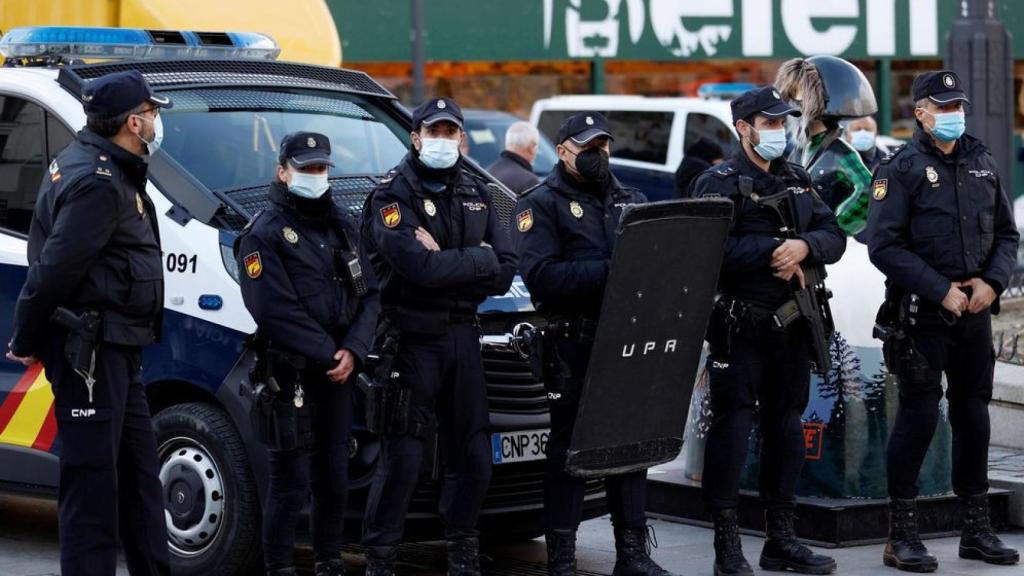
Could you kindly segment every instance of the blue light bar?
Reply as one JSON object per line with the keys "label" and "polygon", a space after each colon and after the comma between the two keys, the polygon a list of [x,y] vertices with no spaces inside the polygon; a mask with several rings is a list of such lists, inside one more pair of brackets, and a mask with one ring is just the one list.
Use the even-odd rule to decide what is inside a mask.
{"label": "blue light bar", "polygon": [[730,100],[751,89],[757,88],[757,85],[750,83],[710,83],[701,85],[698,91],[698,96],[707,99],[717,99]]}
{"label": "blue light bar", "polygon": [[171,31],[93,27],[25,27],[12,29],[0,39],[0,54],[8,58],[26,58],[55,57],[106,60],[133,59],[251,59],[274,60],[280,53],[280,48],[273,38],[264,34],[244,32],[213,32]]}

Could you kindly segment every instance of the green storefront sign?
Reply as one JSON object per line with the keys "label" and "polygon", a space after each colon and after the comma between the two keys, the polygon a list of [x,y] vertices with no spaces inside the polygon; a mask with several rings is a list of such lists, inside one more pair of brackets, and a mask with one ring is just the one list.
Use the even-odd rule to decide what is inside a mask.
{"label": "green storefront sign", "polygon": [[[769,58],[778,59],[817,54],[832,54],[851,59],[900,59],[941,58],[945,50],[945,36],[961,8],[960,0],[457,0],[425,0],[425,49],[429,60],[478,61],[591,59],[656,60]],[[409,60],[410,0],[328,0],[342,38],[345,60],[352,62],[393,62]],[[1002,18],[1014,37],[1014,53],[1024,54],[1024,1],[999,0]]]}

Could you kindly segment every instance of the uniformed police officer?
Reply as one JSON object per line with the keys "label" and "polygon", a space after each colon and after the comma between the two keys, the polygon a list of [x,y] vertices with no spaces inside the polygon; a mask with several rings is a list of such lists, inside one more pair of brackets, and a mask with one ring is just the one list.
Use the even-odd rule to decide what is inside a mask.
{"label": "uniformed police officer", "polygon": [[159,338],[163,305],[162,263],[157,218],[146,191],[147,155],[156,151],[163,137],[159,109],[171,107],[169,98],[153,93],[141,74],[134,70],[107,75],[90,82],[83,93],[86,127],[53,161],[41,187],[28,236],[28,275],[15,309],[14,332],[7,357],[29,365],[41,360],[54,390],[60,454],[59,524],[61,540],[61,572],[66,575],[90,574],[111,576],[115,573],[119,548],[124,550],[128,571],[134,575],[170,573],[156,444],[148,404],[140,378],[142,348]]}
{"label": "uniformed police officer", "polygon": [[[766,509],[767,538],[760,559],[763,570],[791,570],[802,573],[826,574],[836,570],[836,562],[801,545],[794,534],[794,490],[806,455],[801,418],[808,401],[810,332],[806,323],[798,320],[782,330],[773,325],[774,313],[793,297],[793,282],[804,283],[802,267],[836,263],[845,250],[845,238],[828,206],[814,193],[811,180],[801,166],[783,160],[786,116],[799,114],[771,87],[750,90],[731,102],[733,120],[742,145],[732,158],[701,175],[690,190],[693,197],[722,196],[734,201],[734,215],[726,246],[717,297],[706,337],[710,347],[707,363],[713,419],[707,436],[702,493],[714,519],[715,575],[749,575],[753,573],[742,552],[737,523],[739,481],[755,408],[758,404],[762,447],[760,458],[760,494]],[[780,239],[780,228],[785,225],[774,212],[754,200],[786,192],[795,220],[797,239]]]}
{"label": "uniformed police officer", "polygon": [[[598,113],[582,113],[569,117],[559,128],[557,151],[560,161],[543,183],[523,194],[517,205],[514,237],[525,282],[537,307],[547,320],[540,352],[544,357],[544,382],[548,393],[551,423],[545,478],[545,521],[549,574],[564,576],[575,574],[575,538],[581,518],[586,482],[565,472],[565,463],[596,328],[618,224],[624,206],[647,201],[638,190],[623,187],[609,172],[609,154],[612,137],[606,118]],[[608,477],[605,482],[616,542],[615,575],[668,575],[648,556],[645,505],[646,471]]]}
{"label": "uniformed police officer", "polygon": [[436,423],[444,468],[444,481],[439,506],[448,542],[448,573],[455,576],[479,574],[477,519],[491,477],[491,459],[488,435],[489,417],[476,308],[487,296],[503,294],[509,289],[517,263],[506,231],[501,227],[485,182],[465,170],[459,148],[465,137],[461,108],[450,98],[433,98],[416,108],[412,117],[412,149],[371,195],[363,216],[363,236],[381,284],[382,311],[387,331],[398,339],[389,376],[393,384],[411,394],[407,430],[384,436],[381,456],[368,500],[363,538],[367,553],[369,576],[392,574],[395,547],[402,541],[404,519],[418,479],[426,437]]}
{"label": "uniformed police officer", "polygon": [[991,312],[998,313],[998,296],[1007,285],[1019,242],[1012,206],[1001,184],[995,162],[982,142],[964,133],[966,96],[959,78],[950,70],[920,74],[912,84],[917,128],[912,141],[885,158],[875,172],[868,228],[870,260],[887,276],[886,306],[880,316],[892,316],[901,338],[886,339],[886,364],[897,376],[901,400],[888,448],[888,489],[891,500],[890,537],[883,557],[886,565],[913,571],[935,571],[938,561],[927,552],[918,535],[915,508],[918,475],[936,426],[942,374],[946,372],[950,422],[953,435],[952,484],[961,504],[963,520],[959,557],[999,564],[1017,563],[1018,552],[1003,545],[990,528],[987,501],[987,457],[990,432],[988,405],[992,394],[994,359],[991,337]]}
{"label": "uniformed police officer", "polygon": [[[290,576],[295,574],[293,554],[295,524],[312,490],[311,526],[316,576],[339,576],[345,572],[341,553],[348,475],[353,373],[359,369],[373,345],[379,310],[378,286],[365,252],[360,248],[358,224],[333,202],[328,179],[331,149],[327,136],[312,132],[289,133],[281,141],[277,174],[269,189],[270,207],[256,216],[239,237],[237,247],[243,300],[255,321],[266,370],[276,378],[286,415],[293,414],[297,440],[294,445],[276,446],[269,451],[270,479],[264,512],[263,543],[266,568],[269,575]],[[283,358],[289,354],[298,357],[289,365]]]}

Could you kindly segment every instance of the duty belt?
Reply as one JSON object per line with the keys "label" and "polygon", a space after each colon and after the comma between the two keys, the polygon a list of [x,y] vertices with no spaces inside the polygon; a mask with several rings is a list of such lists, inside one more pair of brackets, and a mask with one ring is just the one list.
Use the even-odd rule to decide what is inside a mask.
{"label": "duty belt", "polygon": [[790,299],[776,309],[774,309],[755,303],[731,297],[725,294],[720,294],[714,304],[714,308],[720,311],[724,316],[726,323],[733,327],[740,328],[744,327],[756,329],[767,327],[779,331],[784,331],[800,316],[794,299]]}

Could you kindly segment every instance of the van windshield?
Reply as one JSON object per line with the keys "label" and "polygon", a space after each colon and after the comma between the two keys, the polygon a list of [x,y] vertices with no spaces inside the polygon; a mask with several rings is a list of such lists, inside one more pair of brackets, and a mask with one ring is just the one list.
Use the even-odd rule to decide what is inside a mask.
{"label": "van windshield", "polygon": [[356,175],[375,175],[384,173],[398,164],[408,148],[408,131],[380,108],[356,96],[321,92],[224,89],[192,89],[172,92],[174,108],[162,112],[165,136],[161,148],[210,190],[221,191],[269,184],[275,173],[280,141],[285,134],[296,131],[315,131],[326,135],[331,139],[333,167],[330,174],[332,178]]}

